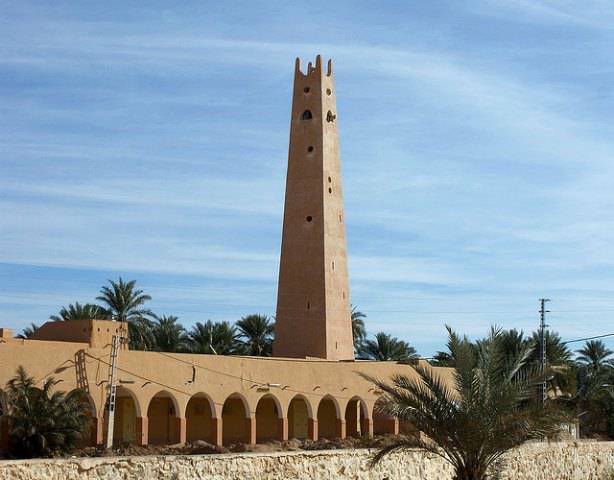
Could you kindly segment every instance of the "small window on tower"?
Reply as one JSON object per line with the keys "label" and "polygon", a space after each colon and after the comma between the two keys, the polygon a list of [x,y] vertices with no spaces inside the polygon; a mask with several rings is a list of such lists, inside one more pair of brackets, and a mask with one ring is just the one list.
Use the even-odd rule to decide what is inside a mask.
{"label": "small window on tower", "polygon": [[326,118],[327,122],[332,123],[335,121],[336,117],[336,115],[334,115],[330,110],[327,112],[327,116]]}
{"label": "small window on tower", "polygon": [[308,222],[312,222],[313,219],[312,216],[308,215],[310,216],[306,216],[306,221]]}
{"label": "small window on tower", "polygon": [[307,149],[308,153],[312,153],[314,151],[314,147],[313,146],[309,146]]}
{"label": "small window on tower", "polygon": [[306,94],[310,92],[310,87],[306,86],[303,90]]}
{"label": "small window on tower", "polygon": [[301,116],[301,120],[309,120],[313,118],[312,114],[310,110],[305,110],[302,114]]}

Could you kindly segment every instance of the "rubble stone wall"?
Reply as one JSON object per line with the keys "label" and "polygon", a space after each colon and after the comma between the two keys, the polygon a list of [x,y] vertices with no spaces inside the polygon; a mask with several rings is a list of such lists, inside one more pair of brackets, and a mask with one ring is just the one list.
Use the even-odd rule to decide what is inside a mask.
{"label": "rubble stone wall", "polygon": [[[367,450],[331,450],[327,451],[313,451],[182,456],[157,456],[16,460],[0,461],[0,480],[100,480],[133,480],[166,479],[170,480],[205,479],[279,480],[302,479],[327,480],[331,479],[350,480],[451,480],[452,469],[443,460],[436,456],[417,451],[391,455],[375,468],[369,470],[368,465],[371,452]],[[610,480],[609,474],[614,471],[614,442],[572,442],[574,443],[529,444],[505,456],[499,479],[508,480]]]}

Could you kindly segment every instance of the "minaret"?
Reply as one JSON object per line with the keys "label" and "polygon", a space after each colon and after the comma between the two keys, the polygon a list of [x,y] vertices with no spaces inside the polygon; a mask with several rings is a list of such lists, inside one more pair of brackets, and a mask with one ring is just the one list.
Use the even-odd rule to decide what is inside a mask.
{"label": "minaret", "polygon": [[317,56],[315,66],[309,63],[305,75],[300,71],[300,59],[296,59],[286,189],[276,320],[275,356],[300,358],[315,357],[332,360],[350,360],[354,358],[348,282],[346,245],[335,93],[331,59],[328,63],[327,72],[323,71],[321,57]]}

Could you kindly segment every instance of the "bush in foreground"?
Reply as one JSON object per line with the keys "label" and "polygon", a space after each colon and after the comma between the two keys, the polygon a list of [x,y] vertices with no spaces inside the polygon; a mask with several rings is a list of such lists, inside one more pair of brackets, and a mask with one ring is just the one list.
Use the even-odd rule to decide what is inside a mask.
{"label": "bush in foreground", "polygon": [[416,429],[424,433],[427,438],[401,437],[390,445],[381,449],[374,458],[375,464],[391,451],[420,448],[440,456],[455,468],[455,480],[485,480],[495,461],[508,451],[531,439],[543,438],[555,432],[565,417],[557,411],[537,404],[533,400],[537,378],[525,368],[532,352],[530,347],[525,347],[512,359],[507,354],[501,332],[494,328],[488,337],[474,345],[462,339],[450,330],[449,344],[455,367],[453,389],[429,365],[420,364],[415,367],[417,376],[395,375],[390,383],[370,378],[385,393],[382,397],[381,412],[412,423]]}
{"label": "bush in foreground", "polygon": [[52,390],[56,382],[51,376],[45,380],[39,388],[33,378],[29,376],[21,365],[17,370],[15,377],[8,382],[6,391],[8,407],[10,451],[12,456],[20,458],[46,457],[69,452],[79,446],[89,428],[91,420],[91,410],[83,391],[77,390],[67,393]]}

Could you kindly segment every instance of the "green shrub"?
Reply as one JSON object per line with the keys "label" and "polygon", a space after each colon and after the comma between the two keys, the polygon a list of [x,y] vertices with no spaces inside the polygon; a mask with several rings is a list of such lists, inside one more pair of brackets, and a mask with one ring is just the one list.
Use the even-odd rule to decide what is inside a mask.
{"label": "green shrub", "polygon": [[14,378],[8,382],[6,391],[8,407],[10,453],[13,457],[23,458],[45,457],[69,452],[80,444],[89,428],[91,420],[91,410],[83,391],[77,390],[67,393],[52,390],[56,383],[53,378],[47,378],[39,389],[32,377],[28,376],[24,368],[20,365]]}

